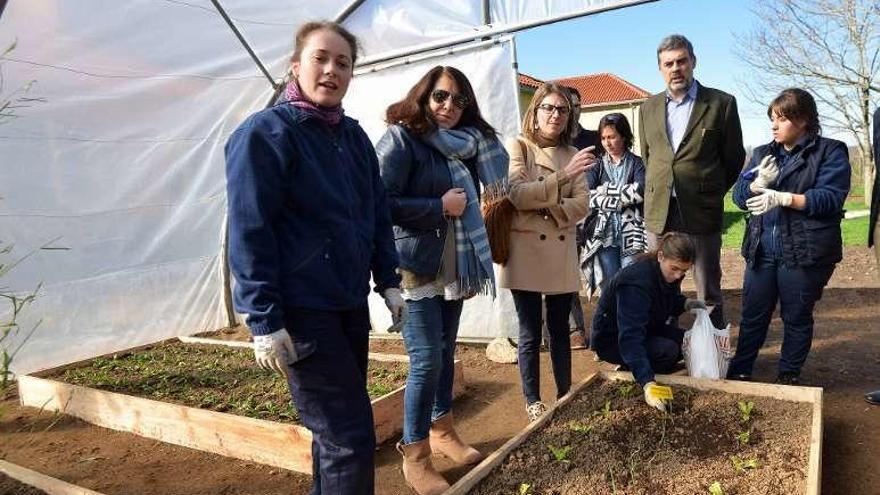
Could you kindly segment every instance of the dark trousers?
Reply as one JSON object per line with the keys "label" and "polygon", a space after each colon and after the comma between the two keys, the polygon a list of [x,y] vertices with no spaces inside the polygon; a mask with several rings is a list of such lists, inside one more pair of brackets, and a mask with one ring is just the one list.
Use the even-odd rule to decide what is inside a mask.
{"label": "dark trousers", "polygon": [[303,424],[312,432],[313,478],[312,495],[371,495],[374,491],[374,461],[375,439],[371,404],[366,391],[366,374],[370,323],[368,309],[365,305],[357,310],[336,312],[296,309],[285,310],[285,325],[294,342],[297,359],[290,367],[288,380],[293,400]]}
{"label": "dark trousers", "polygon": [[[519,290],[511,290],[519,322],[518,360],[523,390],[528,405],[540,400],[540,349],[542,324],[542,293]],[[549,336],[549,349],[558,398],[566,394],[571,387],[571,353],[568,326],[568,319],[571,309],[573,293],[546,295],[547,325]]]}
{"label": "dark trousers", "polygon": [[742,317],[735,355],[730,364],[728,376],[743,374],[751,375],[754,363],[767,335],[769,324],[778,299],[784,327],[783,340],[778,372],[799,374],[811,347],[813,331],[813,312],[815,304],[821,297],[823,289],[834,270],[834,266],[799,268],[787,268],[771,258],[762,257],[754,264],[747,265],[744,275]]}
{"label": "dark trousers", "polygon": [[[667,325],[660,331],[647,336],[645,343],[652,370],[656,373],[665,374],[674,371],[677,363],[682,359],[681,346],[684,330],[672,325]],[[618,342],[608,342],[609,346],[598,343],[594,349],[600,360],[613,364],[627,365],[622,358]]]}

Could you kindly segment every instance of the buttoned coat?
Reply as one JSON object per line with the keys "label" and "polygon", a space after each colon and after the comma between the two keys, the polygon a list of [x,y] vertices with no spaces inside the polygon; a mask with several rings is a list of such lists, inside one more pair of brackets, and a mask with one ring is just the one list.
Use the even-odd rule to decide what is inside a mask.
{"label": "buttoned coat", "polygon": [[[501,271],[500,286],[507,288],[554,294],[579,291],[580,286],[576,240],[576,223],[587,215],[589,197],[584,173],[572,180],[567,180],[562,171],[577,150],[570,146],[541,148],[526,138],[508,140],[505,144],[510,159],[509,176],[509,198],[517,210],[512,221],[509,258]],[[526,155],[524,158],[520,141],[525,145]]]}
{"label": "buttoned coat", "polygon": [[684,231],[693,234],[707,234],[720,232],[723,221],[723,198],[735,182],[744,164],[745,154],[743,147],[741,127],[735,97],[718,90],[697,84],[698,88],[692,111],[684,135],[677,151],[673,152],[666,129],[666,92],[655,95],[641,105],[639,123],[641,142],[641,153],[646,169],[645,204],[644,208],[646,227],[650,232],[662,233],[666,224],[672,190],[674,186],[682,216],[680,220]]}

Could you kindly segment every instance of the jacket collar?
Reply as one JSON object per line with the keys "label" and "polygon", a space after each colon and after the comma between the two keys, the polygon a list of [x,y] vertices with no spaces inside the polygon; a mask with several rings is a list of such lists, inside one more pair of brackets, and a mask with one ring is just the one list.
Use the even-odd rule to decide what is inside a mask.
{"label": "jacket collar", "polygon": [[[819,135],[812,135],[800,140],[792,150],[792,155],[791,162],[781,170],[776,182],[777,185],[781,183],[783,179],[793,174],[797,170],[803,167],[806,163],[804,156],[810,152],[816,147],[819,139]],[[769,145],[770,151],[774,156],[778,156],[783,152],[783,148],[781,144],[772,141]]]}
{"label": "jacket collar", "polygon": [[[693,131],[699,121],[708,109],[709,103],[709,99],[704,87],[695,80],[694,81],[694,85],[696,88],[696,95],[691,113],[684,135],[683,139],[687,139]],[[676,154],[682,150],[685,146],[684,142],[679,147]]]}

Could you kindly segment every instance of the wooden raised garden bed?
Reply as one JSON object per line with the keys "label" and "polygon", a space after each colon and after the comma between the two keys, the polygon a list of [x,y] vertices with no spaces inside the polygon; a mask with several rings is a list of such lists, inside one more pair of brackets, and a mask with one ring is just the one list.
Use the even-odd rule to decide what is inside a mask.
{"label": "wooden raised garden bed", "polygon": [[822,432],[822,389],[755,383],[707,380],[675,376],[657,376],[657,382],[672,386],[675,396],[670,412],[665,414],[646,406],[641,388],[632,382],[632,374],[619,372],[600,372],[585,380],[554,405],[546,415],[530,425],[459,480],[444,495],[485,494],[556,495],[617,494],[663,495],[686,494],[743,495],[759,494],[818,495],[820,491]]}
{"label": "wooden raised garden bed", "polygon": [[[19,394],[22,405],[63,412],[97,425],[204,451],[306,473],[312,472],[311,431],[296,423],[297,413],[289,404],[289,396],[284,378],[255,368],[247,344],[210,346],[175,343],[171,341],[109,357],[101,357],[19,378]],[[387,380],[381,384],[385,390],[368,382],[368,391],[381,395],[371,400],[378,444],[395,438],[402,426],[405,375],[401,379],[399,369],[405,369],[408,356],[370,353],[370,374],[395,375],[400,386],[388,390]],[[180,373],[164,372],[160,375],[137,378],[128,366],[152,365],[157,349],[171,354],[171,364],[177,358],[182,366],[195,367]],[[462,363],[456,359],[454,396],[460,395],[465,390]],[[181,348],[198,348],[203,355],[199,360],[174,356]],[[247,360],[249,366],[242,368],[225,368],[228,359]],[[182,392],[175,386],[179,381],[199,390]],[[243,386],[247,387],[243,396],[232,395]],[[245,382],[252,377],[251,384],[239,385],[239,377]],[[262,400],[264,396],[274,396],[276,400]],[[253,379],[255,374],[264,374],[262,378]],[[158,367],[169,360],[164,357]]]}
{"label": "wooden raised garden bed", "polygon": [[[0,459],[0,493],[27,495],[45,494],[52,495],[102,495],[102,494],[40,473]],[[9,477],[13,481],[3,480],[3,476]]]}

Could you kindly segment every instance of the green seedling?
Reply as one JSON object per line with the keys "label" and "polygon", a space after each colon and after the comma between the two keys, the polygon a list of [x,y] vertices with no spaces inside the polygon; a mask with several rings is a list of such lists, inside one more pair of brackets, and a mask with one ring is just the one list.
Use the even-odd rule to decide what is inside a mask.
{"label": "green seedling", "polygon": [[751,401],[738,401],[737,405],[740,412],[741,418],[741,422],[745,423],[751,420],[751,416],[754,411],[755,404]]}
{"label": "green seedling", "polygon": [[518,495],[530,495],[534,492],[531,491],[532,485],[527,483],[521,483],[519,486],[518,491]]}
{"label": "green seedling", "polygon": [[739,442],[745,445],[749,444],[750,440],[750,431],[744,431],[737,434],[736,437]]}
{"label": "green seedling", "polygon": [[730,458],[734,468],[738,472],[743,472],[747,469],[757,469],[758,465],[758,461],[756,458],[748,459],[741,459],[736,456],[731,456]]}
{"label": "green seedling", "polygon": [[721,485],[718,481],[714,481],[708,488],[709,493],[712,495],[724,495]]}
{"label": "green seedling", "polygon": [[569,445],[563,446],[558,448],[553,446],[554,445],[549,445],[548,448],[551,452],[555,460],[559,462],[570,462],[568,458],[570,451],[571,453],[572,447]]}
{"label": "green seedling", "polygon": [[573,421],[568,424],[569,430],[580,433],[589,433],[593,428],[593,426],[582,423],[577,422]]}
{"label": "green seedling", "polygon": [[626,398],[630,396],[634,389],[634,384],[630,383],[621,384],[618,388],[619,393],[622,398]]}
{"label": "green seedling", "polygon": [[593,413],[595,414],[593,415],[602,416],[602,418],[607,420],[610,416],[611,412],[611,401],[607,400],[602,408]]}

